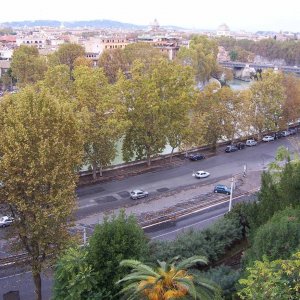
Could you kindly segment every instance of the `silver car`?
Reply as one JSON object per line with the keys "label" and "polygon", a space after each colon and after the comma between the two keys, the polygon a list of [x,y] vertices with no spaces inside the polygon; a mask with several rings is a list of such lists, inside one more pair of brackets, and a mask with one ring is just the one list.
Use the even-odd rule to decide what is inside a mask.
{"label": "silver car", "polygon": [[11,225],[12,224],[14,219],[12,217],[8,216],[2,216],[0,219],[0,227],[6,227]]}
{"label": "silver car", "polygon": [[135,200],[141,198],[143,198],[148,196],[148,192],[141,189],[138,189],[131,191],[130,194],[131,199]]}

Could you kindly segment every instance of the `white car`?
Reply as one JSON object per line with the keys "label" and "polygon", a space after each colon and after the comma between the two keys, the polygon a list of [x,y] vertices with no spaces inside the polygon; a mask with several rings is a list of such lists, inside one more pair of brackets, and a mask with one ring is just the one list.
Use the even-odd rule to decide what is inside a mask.
{"label": "white car", "polygon": [[263,137],[262,141],[266,142],[273,141],[274,141],[274,137],[272,136],[267,136]]}
{"label": "white car", "polygon": [[250,139],[246,141],[246,146],[253,147],[251,146],[256,146],[257,144],[257,143],[254,139]]}
{"label": "white car", "polygon": [[209,174],[211,173],[204,171],[196,171],[198,172],[194,173],[193,174],[194,177],[199,179],[201,178],[205,178],[211,175]]}
{"label": "white car", "polygon": [[140,189],[138,189],[131,191],[130,194],[131,199],[135,200],[141,198],[147,197],[148,196],[148,192]]}
{"label": "white car", "polygon": [[6,216],[2,216],[0,219],[0,227],[6,227],[12,224],[14,219],[12,217]]}

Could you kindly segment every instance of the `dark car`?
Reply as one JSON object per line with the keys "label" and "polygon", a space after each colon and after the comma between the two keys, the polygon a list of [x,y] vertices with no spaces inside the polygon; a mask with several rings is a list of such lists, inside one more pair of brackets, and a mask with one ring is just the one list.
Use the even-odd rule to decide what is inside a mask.
{"label": "dark car", "polygon": [[239,149],[237,150],[241,150],[245,148],[246,144],[242,142],[238,142],[235,146]]}
{"label": "dark car", "polygon": [[227,146],[225,150],[226,153],[234,152],[239,150],[238,147],[237,147],[234,145],[229,145],[231,146]]}
{"label": "dark car", "polygon": [[205,159],[205,156],[201,154],[197,153],[198,154],[193,154],[189,155],[189,159],[192,161],[195,161]]}
{"label": "dark car", "polygon": [[225,194],[230,195],[231,192],[230,188],[229,188],[225,185],[223,185],[219,184],[220,185],[216,185],[214,188],[214,193],[221,193]]}

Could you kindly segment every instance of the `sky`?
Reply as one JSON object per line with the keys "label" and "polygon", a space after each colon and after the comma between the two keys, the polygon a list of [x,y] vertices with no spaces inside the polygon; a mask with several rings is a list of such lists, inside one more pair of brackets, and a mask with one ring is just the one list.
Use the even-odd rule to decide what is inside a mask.
{"label": "sky", "polygon": [[85,1],[75,0],[2,0],[0,7],[0,23],[11,21],[36,20],[48,20],[71,21],[105,19],[141,25],[149,25],[155,18],[160,25],[172,25],[187,28],[216,30],[220,24],[224,23],[228,25],[230,29],[235,31],[242,30],[255,32],[259,30],[268,31],[285,31],[300,32],[300,0],[249,0],[247,1],[239,0],[150,0],[146,1],[142,0],[89,0]]}

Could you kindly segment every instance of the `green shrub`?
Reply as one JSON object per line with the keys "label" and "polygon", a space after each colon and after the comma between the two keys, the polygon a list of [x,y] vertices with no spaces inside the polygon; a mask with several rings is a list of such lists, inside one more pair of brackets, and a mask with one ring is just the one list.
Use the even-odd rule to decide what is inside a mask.
{"label": "green shrub", "polygon": [[178,238],[173,241],[167,241],[161,242],[157,241],[151,243],[151,258],[153,261],[160,260],[166,260],[170,257],[174,257],[179,255],[185,259],[194,255],[202,255],[207,257],[210,262],[217,261],[234,242],[242,238],[242,228],[237,218],[233,219],[226,219],[224,218],[219,220],[209,228],[202,231],[189,231],[178,236]]}

